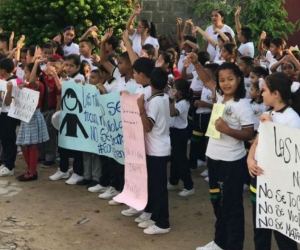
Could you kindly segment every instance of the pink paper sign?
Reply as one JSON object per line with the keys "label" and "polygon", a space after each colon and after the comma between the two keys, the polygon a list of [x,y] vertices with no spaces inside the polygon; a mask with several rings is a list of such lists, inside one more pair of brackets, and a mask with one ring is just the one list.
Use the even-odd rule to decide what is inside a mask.
{"label": "pink paper sign", "polygon": [[140,95],[138,94],[131,94],[124,92],[121,96],[121,112],[124,142],[125,162],[125,183],[123,191],[119,195],[114,198],[115,201],[127,204],[127,205],[136,209],[139,211],[144,209],[147,203],[148,198],[147,185],[147,173],[146,160],[144,136],[144,131],[139,109],[137,104],[137,100]]}

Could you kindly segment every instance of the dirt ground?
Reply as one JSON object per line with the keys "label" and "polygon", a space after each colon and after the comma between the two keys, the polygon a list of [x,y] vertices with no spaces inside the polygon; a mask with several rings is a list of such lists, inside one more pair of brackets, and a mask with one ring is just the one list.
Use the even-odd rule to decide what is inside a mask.
{"label": "dirt ground", "polygon": [[[142,233],[142,229],[138,228],[133,217],[125,217],[121,215],[120,211],[128,206],[108,206],[108,201],[99,199],[97,194],[89,193],[85,187],[66,185],[64,181],[51,182],[48,177],[56,171],[55,167],[48,169],[39,168],[39,177],[38,181],[26,183],[20,183],[13,177],[1,177],[0,182],[9,181],[7,185],[12,186],[12,190],[17,190],[14,196],[0,194],[0,249],[35,250],[114,250],[189,250],[193,250],[197,247],[204,245],[212,240],[215,220],[209,199],[208,184],[198,175],[203,169],[193,173],[196,194],[188,198],[180,198],[175,191],[169,192],[169,203],[171,230],[170,234],[149,236]],[[244,250],[253,250],[250,193],[245,191],[244,201],[246,216],[246,233]],[[15,175],[23,173],[25,169],[22,157],[18,156],[17,164]],[[76,223],[85,217],[89,219],[87,223],[80,225]]]}

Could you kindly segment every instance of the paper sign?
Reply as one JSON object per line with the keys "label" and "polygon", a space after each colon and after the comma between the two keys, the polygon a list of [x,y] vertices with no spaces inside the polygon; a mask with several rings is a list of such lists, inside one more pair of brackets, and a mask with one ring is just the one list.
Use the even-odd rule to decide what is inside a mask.
{"label": "paper sign", "polygon": [[40,93],[40,92],[32,90],[33,89],[25,88],[20,89],[17,87],[13,87],[14,98],[10,106],[10,109],[8,113],[8,116],[18,119],[27,123],[30,121],[35,111],[38,104]]}
{"label": "paper sign", "polygon": [[124,164],[124,144],[121,116],[120,97],[120,93],[116,92],[110,94],[100,95],[99,90],[94,86],[89,84],[83,85],[68,81],[63,83],[62,88],[61,115],[60,116],[59,142],[58,143],[60,147],[103,155],[113,158],[121,164]]}
{"label": "paper sign", "polygon": [[257,215],[256,224],[257,228],[267,228],[276,230],[299,243],[300,243],[300,129],[294,129],[289,127],[268,122],[264,122],[259,129],[259,142],[257,148],[257,164],[264,170],[264,174],[257,177],[257,194],[256,198],[257,204],[256,211]]}
{"label": "paper sign", "polygon": [[0,91],[6,92],[7,90],[7,81],[4,80],[0,80]]}
{"label": "paper sign", "polygon": [[217,131],[215,127],[215,123],[218,118],[222,117],[225,108],[225,104],[216,103],[212,105],[214,106],[213,107],[209,123],[206,134],[206,136],[211,137],[216,139],[220,139],[221,133],[218,131]]}
{"label": "paper sign", "polygon": [[144,209],[147,203],[148,198],[147,185],[147,174],[146,159],[144,139],[144,131],[139,109],[137,104],[137,100],[140,95],[138,94],[134,94],[122,93],[121,100],[121,110],[124,140],[125,162],[125,184],[122,193],[115,197],[114,200],[123,203],[140,211]]}

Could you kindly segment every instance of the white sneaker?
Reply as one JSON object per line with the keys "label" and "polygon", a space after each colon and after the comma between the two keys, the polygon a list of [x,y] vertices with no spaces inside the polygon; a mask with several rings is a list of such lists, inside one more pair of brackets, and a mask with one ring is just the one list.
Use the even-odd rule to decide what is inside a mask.
{"label": "white sneaker", "polygon": [[160,234],[164,234],[170,232],[170,228],[164,229],[160,228],[155,225],[152,225],[142,231],[144,232],[144,233],[149,235]]}
{"label": "white sneaker", "polygon": [[250,189],[249,185],[246,184],[245,183],[243,188],[245,192],[246,191],[250,190]]}
{"label": "white sneaker", "polygon": [[124,204],[119,202],[118,202],[112,199],[113,200],[110,200],[108,204],[112,206],[116,206]]}
{"label": "white sneaker", "polygon": [[78,182],[83,180],[83,177],[78,175],[74,173],[73,173],[71,177],[66,181],[66,184],[72,185],[76,185],[77,183]]}
{"label": "white sneaker", "polygon": [[207,182],[209,182],[209,177],[206,177],[205,180]]}
{"label": "white sneaker", "polygon": [[155,225],[155,222],[154,221],[149,219],[149,220],[144,221],[138,224],[138,227],[146,229],[147,228],[150,226]]}
{"label": "white sneaker", "polygon": [[201,247],[196,248],[196,250],[224,250],[221,248],[216,244],[215,243],[214,241],[211,242],[206,245],[207,246]]}
{"label": "white sneaker", "polygon": [[99,184],[96,185],[92,187],[88,188],[88,191],[94,193],[98,192],[102,192],[102,193],[108,190],[110,188],[108,187],[104,187]]}
{"label": "white sneaker", "polygon": [[14,175],[14,169],[10,170],[6,167],[4,165],[0,170],[0,175],[1,177],[5,176],[9,176]]}
{"label": "white sneaker", "polygon": [[142,213],[144,211],[139,211],[131,207],[128,207],[130,208],[126,210],[122,210],[121,213],[123,215],[128,217],[135,216],[136,216]]}
{"label": "white sneaker", "polygon": [[111,187],[104,192],[104,193],[99,195],[99,198],[104,199],[111,199],[119,194],[121,192],[118,192],[115,188]]}
{"label": "white sneaker", "polygon": [[202,177],[207,177],[208,175],[208,170],[207,169],[203,171],[200,175]]}
{"label": "white sneaker", "polygon": [[67,171],[66,173],[60,171],[60,169],[58,169],[55,174],[50,176],[49,179],[53,181],[56,181],[62,179],[66,179],[70,177],[70,175]]}
{"label": "white sneaker", "polygon": [[135,219],[136,224],[137,223],[140,223],[145,221],[150,220],[152,213],[143,212],[140,216]]}
{"label": "white sneaker", "polygon": [[5,167],[6,167],[3,163],[0,167],[0,170]]}
{"label": "white sneaker", "polygon": [[197,162],[197,167],[202,167],[206,166],[206,162],[203,161],[198,159]]}
{"label": "white sneaker", "polygon": [[178,193],[179,196],[184,197],[188,197],[189,196],[194,195],[195,191],[194,189],[189,190],[185,189],[182,190],[182,191]]}
{"label": "white sneaker", "polygon": [[167,187],[168,190],[171,191],[177,191],[179,189],[178,185],[173,185],[168,182]]}

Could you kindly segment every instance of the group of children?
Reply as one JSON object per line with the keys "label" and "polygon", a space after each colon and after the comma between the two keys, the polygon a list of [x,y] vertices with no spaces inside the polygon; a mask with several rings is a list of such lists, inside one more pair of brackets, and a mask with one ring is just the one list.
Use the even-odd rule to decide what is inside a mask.
{"label": "group of children", "polygon": [[[177,19],[177,44],[160,51],[154,24],[146,20],[139,20],[135,29],[133,24],[141,9],[140,5],[136,5],[124,31],[121,44],[110,28],[99,40],[96,26],[88,28],[76,45],[76,31],[74,26],[66,26],[62,33],[40,47],[23,47],[24,35],[20,38],[14,49],[5,35],[0,34],[0,77],[7,82],[7,90],[3,98],[0,120],[0,132],[2,148],[0,176],[13,175],[18,144],[21,148],[28,170],[17,178],[20,182],[38,180],[37,161],[43,160],[42,167],[47,168],[55,165],[58,151],[60,168],[48,178],[54,182],[65,178],[68,185],[85,185],[90,192],[100,192],[99,198],[109,199],[109,205],[120,205],[113,198],[121,192],[124,186],[124,166],[111,158],[57,146],[58,134],[51,121],[53,114],[69,105],[82,110],[80,103],[67,103],[68,99],[75,98],[76,94],[71,88],[61,97],[61,89],[64,81],[73,81],[79,84],[92,84],[103,94],[125,91],[132,88],[141,95],[137,102],[145,134],[146,159],[148,178],[148,202],[143,212],[130,207],[121,213],[126,216],[138,216],[135,220],[146,234],[161,234],[170,232],[168,204],[168,191],[179,190],[179,180],[183,181],[183,187],[178,196],[187,197],[195,193],[191,172],[202,166],[207,166],[207,170],[200,174],[209,182],[210,196],[216,218],[214,241],[196,250],[243,250],[244,226],[243,190],[245,184],[250,185],[254,219],[256,204],[256,177],[264,171],[256,165],[255,152],[258,142],[259,124],[265,120],[300,128],[298,91],[299,87],[300,52],[287,50],[283,38],[268,38],[263,31],[258,43],[259,56],[255,58],[255,51],[250,29],[241,25],[238,19],[242,9],[238,7],[235,16],[237,37],[241,46],[236,46],[234,30],[223,23],[224,15],[220,10],[212,10],[212,24],[204,31],[193,24],[192,20],[187,20],[182,31],[182,18]],[[40,95],[37,108],[29,123],[21,122],[7,115],[15,94],[14,88],[27,88],[39,91]],[[221,133],[220,139],[205,137],[214,103],[225,104],[224,114],[215,121],[215,129]],[[257,229],[254,222],[255,234],[255,250],[270,250],[272,230]],[[280,249],[297,249],[297,243],[277,232],[275,236]],[[197,32],[206,40],[202,51],[197,44]],[[100,55],[92,54],[93,47],[100,49]],[[72,157],[73,167],[69,170],[69,162]],[[170,161],[170,175],[166,168]],[[115,52],[119,46],[122,52]],[[190,148],[187,158],[188,144]]]}

